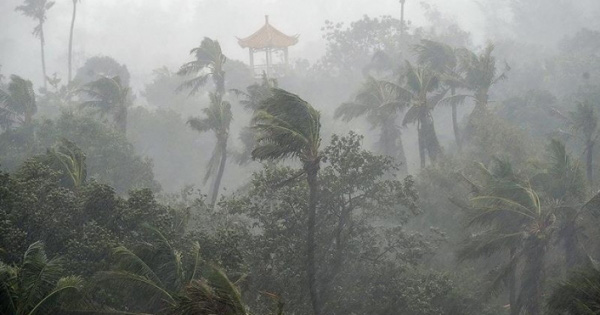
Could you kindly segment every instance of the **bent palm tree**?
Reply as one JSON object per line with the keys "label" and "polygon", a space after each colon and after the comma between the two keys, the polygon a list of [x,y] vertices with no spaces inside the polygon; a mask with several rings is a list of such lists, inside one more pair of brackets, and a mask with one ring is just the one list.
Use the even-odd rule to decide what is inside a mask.
{"label": "bent palm tree", "polygon": [[95,109],[102,115],[112,114],[114,122],[118,131],[124,135],[126,134],[127,124],[127,118],[129,103],[129,94],[130,88],[123,85],[119,76],[110,78],[108,77],[102,77],[85,85],[78,90],[79,93],[86,95],[89,99],[81,103],[81,107],[91,107]]}
{"label": "bent palm tree", "polygon": [[462,150],[462,144],[459,131],[457,116],[457,107],[465,98],[456,98],[456,89],[461,87],[461,74],[458,68],[458,52],[461,51],[446,44],[429,40],[422,40],[420,44],[415,47],[417,54],[419,63],[427,66],[440,75],[442,83],[450,90],[452,96],[446,100],[451,105],[452,113],[452,122],[455,139],[458,149]]}
{"label": "bent palm tree", "polygon": [[231,106],[229,102],[223,100],[221,95],[217,93],[210,93],[210,103],[209,108],[203,108],[204,118],[191,118],[187,121],[191,128],[201,133],[209,131],[213,131],[217,141],[208,165],[204,178],[205,185],[210,177],[215,175],[211,195],[211,207],[214,207],[217,200],[218,195],[223,174],[225,169],[227,158],[227,147],[229,134],[229,130],[232,118]]}
{"label": "bent palm tree", "polygon": [[273,89],[273,95],[262,102],[260,107],[255,113],[252,121],[253,127],[257,133],[257,143],[255,148],[252,152],[252,158],[260,160],[275,160],[287,158],[299,158],[303,165],[303,170],[306,174],[309,190],[307,233],[307,274],[311,301],[314,313],[320,315],[322,307],[316,281],[315,245],[316,212],[318,197],[318,186],[317,177],[320,166],[321,156],[319,150],[321,140],[320,135],[320,114],[308,103],[296,95],[281,89]]}
{"label": "bent palm tree", "polygon": [[0,126],[5,129],[9,128],[15,123],[27,125],[31,124],[33,115],[37,112],[36,100],[32,82],[15,75],[12,75],[6,91],[1,89],[0,90]]}
{"label": "bent palm tree", "polygon": [[[405,83],[402,89],[404,97],[409,107],[404,116],[403,123],[404,126],[416,123],[417,125],[418,142],[421,168],[425,167],[426,161],[426,156],[428,156],[431,162],[435,163],[442,152],[436,133],[432,114],[433,110],[446,94],[446,90],[440,90],[440,84],[439,77],[427,67],[421,66],[416,68],[407,62],[404,78]],[[433,92],[434,95],[430,96]]]}
{"label": "bent palm tree", "polygon": [[[508,283],[511,314],[519,314],[521,310],[525,309],[527,314],[540,315],[542,311],[541,307],[544,281],[544,259],[548,244],[555,229],[556,218],[552,209],[543,206],[537,192],[528,185],[520,183],[508,162],[497,161],[498,167],[491,172],[482,166],[481,169],[487,181],[483,186],[475,188],[476,197],[471,199],[472,207],[472,213],[468,222],[471,227],[480,226],[482,229],[468,240],[458,254],[460,260],[473,259],[497,253],[509,252],[509,259],[499,270],[492,284],[491,292],[495,292],[502,283]],[[523,262],[520,290],[516,294],[516,274],[517,266],[519,262]]]}
{"label": "bent palm tree", "polygon": [[[268,78],[264,72],[260,83],[255,83],[247,87],[245,91],[234,89],[230,90],[238,97],[243,98],[239,100],[240,104],[244,106],[246,110],[250,111],[253,113],[259,108],[262,101],[273,95],[272,94],[272,89],[277,88],[278,84],[277,80],[272,78]],[[252,129],[248,127],[244,127],[240,133],[239,138],[243,144],[243,148],[242,152],[235,154],[237,155],[236,159],[239,164],[245,164],[251,160],[251,152],[256,144],[255,138]]]}
{"label": "bent palm tree", "polygon": [[398,90],[397,86],[389,82],[368,77],[359,92],[356,96],[354,101],[341,104],[336,110],[334,114],[335,119],[340,118],[346,122],[360,116],[366,115],[367,121],[371,124],[372,128],[379,128],[381,132],[378,145],[379,147],[379,152],[394,159],[401,164],[402,170],[405,174],[407,172],[405,156],[399,127],[396,123],[397,119],[397,111],[407,104],[401,100],[401,91]]}
{"label": "bent palm tree", "polygon": [[48,88],[47,87],[47,79],[45,59],[45,43],[44,30],[43,26],[47,18],[46,14],[49,9],[55,4],[53,1],[43,0],[25,0],[23,5],[17,6],[15,10],[20,12],[24,15],[32,18],[37,21],[38,25],[33,29],[33,35],[40,38],[41,51],[41,55],[43,75],[43,79],[44,89]]}
{"label": "bent palm tree", "polygon": [[186,63],[180,67],[178,74],[184,76],[193,75],[197,75],[196,77],[186,81],[179,88],[179,90],[191,88],[189,95],[195,94],[201,87],[205,85],[208,79],[212,78],[216,88],[216,92],[222,96],[225,94],[225,73],[224,68],[227,58],[222,52],[219,42],[215,40],[205,37],[199,47],[193,48],[190,53],[195,56],[196,60]]}
{"label": "bent palm tree", "polygon": [[59,298],[80,291],[83,286],[83,280],[78,276],[61,277],[63,270],[62,265],[63,261],[61,258],[47,259],[43,243],[37,242],[30,245],[24,255],[21,266],[10,266],[0,262],[0,313],[20,315],[48,314],[58,311],[60,307]]}
{"label": "bent palm tree", "polygon": [[61,163],[72,182],[74,189],[77,190],[82,186],[87,176],[86,157],[82,150],[73,142],[66,139],[61,139],[50,151]]}
{"label": "bent palm tree", "polygon": [[459,66],[460,72],[464,73],[464,77],[460,78],[456,76],[457,82],[460,86],[473,92],[473,95],[457,95],[453,97],[455,102],[460,102],[468,97],[474,99],[476,104],[474,112],[479,112],[487,109],[489,98],[489,92],[492,86],[502,80],[507,78],[506,74],[510,69],[507,64],[502,73],[498,74],[495,57],[492,54],[495,47],[490,42],[486,47],[482,53],[478,55],[467,49],[461,49],[457,52],[459,56]]}
{"label": "bent palm tree", "polygon": [[547,303],[548,309],[548,314],[565,315],[596,314],[600,314],[600,271],[594,268],[579,271],[572,274],[567,281],[562,283],[556,287],[549,298]]}

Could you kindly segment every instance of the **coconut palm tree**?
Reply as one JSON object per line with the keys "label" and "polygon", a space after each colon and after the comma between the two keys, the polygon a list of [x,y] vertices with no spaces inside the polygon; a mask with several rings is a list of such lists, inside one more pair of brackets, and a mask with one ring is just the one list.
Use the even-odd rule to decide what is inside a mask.
{"label": "coconut palm tree", "polygon": [[581,262],[582,252],[579,248],[580,247],[578,234],[581,232],[580,220],[586,208],[582,206],[586,200],[586,184],[584,176],[577,162],[573,160],[567,151],[564,144],[557,140],[552,140],[548,146],[548,161],[543,171],[536,175],[533,179],[543,189],[547,196],[553,199],[557,206],[556,214],[558,218],[559,228],[556,234],[558,239],[562,241],[566,260],[566,265],[567,269],[571,269]]}
{"label": "coconut palm tree", "polygon": [[111,114],[117,129],[121,134],[125,135],[127,128],[127,120],[128,108],[130,104],[129,94],[130,88],[122,84],[119,76],[114,77],[102,77],[85,85],[78,89],[78,93],[84,96],[85,101],[81,103],[81,107],[89,107],[95,109],[102,115]]}
{"label": "coconut palm tree", "polygon": [[594,267],[589,269],[578,271],[570,275],[568,280],[558,285],[547,300],[548,314],[565,315],[600,314],[600,271]]}
{"label": "coconut palm tree", "polygon": [[[544,259],[550,239],[556,228],[556,219],[553,208],[543,204],[537,192],[527,183],[519,180],[508,162],[496,160],[497,166],[491,171],[482,166],[480,167],[485,180],[482,185],[477,185],[470,181],[474,188],[475,197],[471,199],[470,217],[468,223],[470,227],[479,227],[478,232],[472,235],[460,250],[458,256],[460,260],[473,259],[500,253],[509,253],[507,262],[499,268],[491,287],[490,292],[496,292],[502,283],[507,283],[509,292],[511,314],[518,314],[524,309],[528,314],[539,315],[542,311],[542,298],[544,278]],[[516,282],[517,268],[518,264],[522,264],[520,287],[517,294]]]}
{"label": "coconut palm tree", "polygon": [[451,97],[447,99],[452,109],[452,121],[454,134],[458,149],[461,150],[462,144],[460,137],[457,116],[457,107],[462,101],[460,98],[456,99],[456,90],[461,87],[461,74],[458,65],[458,54],[460,50],[443,43],[429,40],[421,40],[420,44],[415,46],[416,51],[419,64],[428,66],[434,71],[439,74],[442,82],[450,91]]}
{"label": "coconut palm tree", "polygon": [[201,133],[209,131],[213,131],[217,141],[211,157],[208,164],[204,179],[205,185],[209,178],[214,176],[214,180],[211,195],[211,207],[215,206],[217,199],[223,174],[225,169],[227,158],[227,147],[229,135],[229,131],[232,118],[231,106],[229,102],[223,100],[221,94],[217,93],[209,93],[210,103],[209,107],[203,109],[204,117],[200,118],[195,117],[187,120],[191,128]]}
{"label": "coconut palm tree", "polygon": [[77,8],[77,4],[82,0],[72,0],[73,5],[73,9],[71,22],[69,36],[68,58],[68,79],[67,84],[71,84],[72,78],[72,52],[73,34],[76,16]]}
{"label": "coconut palm tree", "polygon": [[59,258],[48,259],[45,253],[43,243],[35,242],[29,246],[24,255],[20,266],[11,266],[0,262],[0,314],[6,314],[25,315],[48,314],[57,312],[60,308],[59,298],[64,298],[70,294],[73,300],[73,294],[80,291],[83,286],[83,281],[80,277],[74,276],[62,277],[63,271],[63,260]]}
{"label": "coconut palm tree", "polygon": [[82,150],[73,142],[63,138],[54,145],[50,152],[61,164],[72,182],[73,188],[77,191],[83,184],[87,176],[86,157]]}
{"label": "coconut palm tree", "polygon": [[320,315],[322,307],[316,281],[315,242],[316,211],[319,191],[317,177],[322,157],[319,150],[321,141],[320,134],[320,114],[308,103],[296,95],[281,89],[273,89],[273,95],[262,102],[260,107],[255,113],[252,120],[253,127],[257,133],[257,144],[252,153],[252,158],[260,160],[277,160],[287,158],[299,158],[303,165],[303,171],[307,176],[307,181],[309,188],[308,216],[307,229],[307,274],[311,301],[314,313]]}
{"label": "coconut palm tree", "polygon": [[7,129],[16,123],[27,125],[31,124],[33,115],[37,112],[36,100],[32,82],[15,75],[11,75],[11,80],[8,85],[6,90],[0,89],[0,127]]}
{"label": "coconut palm tree", "polygon": [[[239,98],[240,98],[239,103],[244,106],[245,109],[253,113],[259,108],[262,101],[273,95],[272,94],[272,89],[278,87],[278,83],[276,79],[270,78],[267,77],[264,71],[260,83],[255,83],[247,87],[245,91],[234,89],[229,90],[232,92]],[[242,152],[236,153],[236,159],[239,164],[247,164],[251,159],[251,152],[256,144],[255,138],[252,129],[248,127],[244,127],[240,133],[239,138],[243,144],[243,148]]]}
{"label": "coconut palm tree", "polygon": [[190,89],[190,95],[195,94],[201,87],[205,85],[209,78],[213,80],[217,93],[223,96],[225,92],[225,75],[224,66],[227,60],[226,56],[222,52],[219,42],[206,37],[202,41],[199,47],[193,48],[190,53],[195,56],[196,60],[188,62],[181,66],[178,72],[179,75],[187,76],[192,75],[197,75],[196,77],[186,81],[179,88],[179,90],[186,89]]}
{"label": "coconut palm tree", "polygon": [[242,301],[238,290],[235,286],[220,269],[205,262],[201,259],[199,243],[195,243],[190,251],[191,257],[185,258],[158,229],[145,225],[150,237],[149,241],[138,244],[135,251],[122,246],[113,249],[113,257],[116,261],[114,270],[100,272],[94,277],[101,287],[107,287],[124,289],[130,296],[142,295],[144,304],[136,307],[147,309],[161,310],[161,313],[177,315],[192,314],[213,314],[246,315],[246,308]]}
{"label": "coconut palm tree", "polygon": [[47,18],[46,14],[49,9],[54,5],[54,1],[42,0],[25,0],[23,5],[17,6],[15,10],[20,12],[24,15],[33,18],[38,23],[33,31],[33,35],[40,38],[41,52],[42,67],[43,73],[43,77],[44,89],[48,88],[47,87],[47,80],[45,58],[45,43],[44,30],[43,26]]}
{"label": "coconut palm tree", "polygon": [[496,58],[492,55],[495,47],[493,44],[489,43],[480,55],[477,54],[467,49],[461,49],[457,51],[459,57],[458,62],[459,72],[464,74],[463,78],[455,77],[457,85],[468,90],[473,94],[456,95],[452,98],[456,102],[461,102],[468,98],[473,98],[476,104],[474,112],[478,112],[486,109],[489,101],[489,92],[492,86],[502,80],[507,78],[506,73],[511,69],[507,64],[503,72],[499,73],[496,63]]}
{"label": "coconut palm tree", "polygon": [[391,157],[402,165],[402,172],[407,173],[406,162],[401,136],[401,132],[396,122],[398,117],[397,111],[406,105],[406,102],[402,101],[400,91],[395,84],[382,80],[377,80],[372,77],[368,77],[361,88],[354,101],[341,104],[336,110],[334,114],[335,119],[340,118],[345,121],[349,121],[357,117],[365,115],[372,128],[379,128],[381,131],[378,145],[380,153]]}
{"label": "coconut palm tree", "polygon": [[[415,67],[407,62],[406,71],[403,77],[404,85],[399,89],[402,98],[407,103],[408,109],[405,114],[402,124],[405,126],[409,124],[416,124],[417,126],[420,161],[421,168],[425,167],[426,161],[426,156],[428,156],[431,162],[435,163],[442,154],[442,150],[436,134],[432,113],[434,109],[444,97],[447,91],[444,89],[440,89],[440,83],[439,76],[426,66]],[[403,109],[405,105],[399,108]]]}

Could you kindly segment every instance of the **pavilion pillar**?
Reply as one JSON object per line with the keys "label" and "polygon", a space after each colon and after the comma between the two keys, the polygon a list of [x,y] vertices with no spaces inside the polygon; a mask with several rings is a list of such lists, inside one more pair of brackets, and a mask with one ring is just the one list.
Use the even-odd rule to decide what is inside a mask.
{"label": "pavilion pillar", "polygon": [[266,54],[266,71],[267,77],[271,78],[271,66],[272,62],[271,57],[271,50],[270,48],[266,48],[265,50]]}
{"label": "pavilion pillar", "polygon": [[284,61],[287,66],[289,64],[288,55],[288,49],[286,46],[283,50],[284,54]]}
{"label": "pavilion pillar", "polygon": [[253,48],[249,48],[249,58],[250,68],[251,68],[253,72],[254,70],[254,52]]}

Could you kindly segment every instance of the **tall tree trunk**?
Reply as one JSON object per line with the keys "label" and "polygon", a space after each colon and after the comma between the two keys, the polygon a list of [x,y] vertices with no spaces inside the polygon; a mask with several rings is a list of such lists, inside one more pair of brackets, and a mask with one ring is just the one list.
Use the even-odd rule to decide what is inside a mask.
{"label": "tall tree trunk", "polygon": [[538,239],[533,241],[527,255],[526,265],[523,271],[524,276],[523,276],[520,295],[521,305],[523,305],[528,315],[541,315],[542,313],[544,272],[543,267],[543,262],[545,254],[545,245],[543,240]]}
{"label": "tall tree trunk", "polygon": [[591,186],[592,184],[593,186],[593,155],[594,141],[590,140],[587,140],[586,147],[586,168],[587,178]]}
{"label": "tall tree trunk", "polygon": [[422,122],[422,127],[425,140],[424,142],[426,151],[430,159],[431,163],[435,163],[442,154],[441,146],[439,143],[432,118],[428,117]]}
{"label": "tall tree trunk", "polygon": [[214,208],[217,201],[218,196],[221,182],[224,172],[226,164],[227,156],[227,151],[226,153],[227,145],[227,138],[223,139],[225,140],[220,140],[218,145],[222,146],[221,147],[221,156],[219,168],[213,186],[211,197],[211,205],[210,203],[211,208]]}
{"label": "tall tree trunk", "polygon": [[307,225],[307,259],[306,263],[307,267],[307,275],[311,301],[313,309],[314,315],[321,315],[321,311],[322,307],[317,287],[315,254],[316,248],[315,238],[316,222],[316,212],[318,197],[318,187],[317,176],[319,168],[319,160],[305,162],[304,168],[307,175],[307,180],[309,188],[308,220]]}
{"label": "tall tree trunk", "polygon": [[216,92],[222,97],[224,96],[225,92],[225,72],[223,71],[222,70],[219,74],[214,77],[214,80],[216,88]]}
{"label": "tall tree trunk", "polygon": [[127,107],[124,105],[119,108],[118,108],[114,114],[114,118],[113,119],[117,129],[122,135],[126,136],[127,126],[127,121],[128,111]]}
{"label": "tall tree trunk", "polygon": [[40,22],[40,34],[41,54],[42,65],[43,75],[43,85],[45,90],[47,90],[47,76],[46,72],[45,53],[45,41],[43,28],[43,24],[44,23]]}
{"label": "tall tree trunk", "polygon": [[418,145],[420,161],[420,165],[421,169],[425,168],[426,161],[425,150],[425,139],[423,126],[421,122],[419,120],[417,127]]}
{"label": "tall tree trunk", "polygon": [[[457,118],[457,108],[458,104],[454,103],[452,105],[452,118],[453,130],[458,150],[460,153],[462,150],[462,145],[459,132],[459,128]],[[456,93],[454,88],[452,88],[451,95],[454,97]]]}
{"label": "tall tree trunk", "polygon": [[[509,288],[508,289],[509,295],[510,311],[510,315],[518,315],[520,310],[517,304],[516,283],[516,267],[514,263],[511,263],[511,269],[509,275],[508,284]],[[511,248],[509,253],[510,257],[509,257],[511,262],[513,261],[515,256],[516,250],[515,248]]]}
{"label": "tall tree trunk", "polygon": [[394,161],[400,165],[399,169],[401,173],[406,174],[408,173],[401,135],[401,131],[397,127],[395,124],[395,117],[389,120],[391,121],[386,121],[382,127],[379,142],[379,152],[384,155],[391,157]]}
{"label": "tall tree trunk", "polygon": [[67,86],[69,86],[72,80],[72,52],[73,34],[75,22],[76,15],[77,3],[78,0],[73,0],[73,7],[72,18],[71,22],[69,39],[68,56],[68,77]]}
{"label": "tall tree trunk", "polygon": [[404,32],[404,25],[405,1],[407,0],[400,0],[401,8],[401,36],[403,36]]}
{"label": "tall tree trunk", "polygon": [[578,256],[576,234],[576,227],[574,221],[569,221],[566,226],[564,230],[564,248],[565,256],[567,271],[569,271],[578,264]]}

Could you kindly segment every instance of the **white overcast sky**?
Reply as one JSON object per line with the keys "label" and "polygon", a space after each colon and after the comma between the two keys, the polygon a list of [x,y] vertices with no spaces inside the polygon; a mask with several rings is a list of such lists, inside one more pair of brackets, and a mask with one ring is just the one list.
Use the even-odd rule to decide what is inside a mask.
{"label": "white overcast sky", "polygon": [[[265,15],[269,15],[271,23],[286,34],[300,34],[300,42],[290,50],[290,58],[305,58],[313,61],[322,55],[324,51],[321,28],[326,20],[349,23],[366,15],[373,17],[384,15],[400,16],[400,6],[398,0],[82,0],[78,7],[74,44],[75,66],[80,66],[88,56],[107,55],[127,65],[132,75],[132,84],[139,88],[147,79],[152,70],[164,65],[174,69],[189,59],[188,53],[191,48],[197,46],[202,38],[206,36],[219,40],[227,56],[247,62],[247,52],[239,47],[235,37],[246,37],[263,25]],[[0,64],[4,75],[15,73],[31,79],[39,85],[41,81],[39,40],[30,35],[35,23],[13,10],[22,0],[0,0]],[[46,54],[48,74],[56,72],[63,77],[66,73],[67,45],[72,6],[72,0],[56,0],[55,6],[50,10],[45,28],[47,45]],[[482,22],[474,0],[426,0],[437,7],[445,15],[456,18],[460,25],[472,32],[476,37],[481,35]],[[406,17],[416,25],[425,23],[420,0],[406,0]]]}

